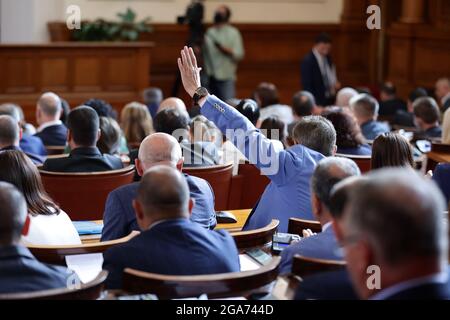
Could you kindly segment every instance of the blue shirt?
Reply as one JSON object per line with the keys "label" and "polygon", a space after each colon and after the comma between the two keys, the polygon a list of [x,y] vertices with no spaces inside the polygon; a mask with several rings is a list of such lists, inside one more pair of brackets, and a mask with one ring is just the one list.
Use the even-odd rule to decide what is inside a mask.
{"label": "blue shirt", "polygon": [[209,96],[201,110],[202,114],[214,123],[241,152],[271,180],[249,218],[243,230],[250,230],[260,228],[268,225],[272,219],[280,220],[279,232],[287,232],[289,218],[294,217],[304,219],[313,220],[310,199],[310,180],[317,163],[326,157],[319,153],[301,145],[297,145],[285,150],[277,150],[269,139],[264,136],[249,120],[234,109],[214,96]]}
{"label": "blue shirt", "polygon": [[370,121],[361,125],[361,129],[364,136],[367,140],[374,140],[380,135],[387,132],[390,132],[390,129],[388,125],[384,123],[375,121]]}
{"label": "blue shirt", "polygon": [[338,147],[337,153],[340,154],[347,155],[366,156],[371,156],[372,152],[372,149],[370,145],[364,144],[354,148],[342,148]]}
{"label": "blue shirt", "polygon": [[25,133],[20,141],[20,148],[26,153],[33,154],[41,156],[47,156],[47,152],[45,147],[42,141],[39,137],[26,134]]}
{"label": "blue shirt", "polygon": [[316,235],[302,239],[301,241],[291,245],[282,252],[280,266],[280,274],[286,274],[291,272],[293,259],[295,255],[300,255],[305,257],[318,259],[342,261],[343,257],[342,252],[337,242],[331,223],[324,225],[324,230]]}

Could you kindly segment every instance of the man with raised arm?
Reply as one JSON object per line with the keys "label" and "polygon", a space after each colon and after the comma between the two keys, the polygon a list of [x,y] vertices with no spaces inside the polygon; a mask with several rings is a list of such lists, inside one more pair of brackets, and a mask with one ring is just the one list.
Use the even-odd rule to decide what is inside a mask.
{"label": "man with raised arm", "polygon": [[201,107],[201,113],[215,124],[240,151],[267,176],[272,179],[252,213],[243,229],[248,230],[264,227],[269,224],[272,219],[280,220],[279,232],[286,232],[289,218],[294,217],[306,219],[313,219],[310,201],[310,179],[317,163],[324,158],[335,154],[336,133],[332,124],[322,117],[306,117],[294,128],[294,137],[296,145],[286,150],[276,150],[270,141],[246,118],[233,108],[209,93],[200,83],[200,73],[193,50],[186,47],[181,51],[181,57],[178,61],[184,87],[187,92]]}

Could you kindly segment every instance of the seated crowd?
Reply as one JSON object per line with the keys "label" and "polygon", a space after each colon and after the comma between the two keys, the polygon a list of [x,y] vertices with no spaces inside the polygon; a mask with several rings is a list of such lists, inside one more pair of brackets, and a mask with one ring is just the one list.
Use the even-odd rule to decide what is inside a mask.
{"label": "seated crowd", "polygon": [[[106,289],[120,289],[125,268],[166,275],[201,275],[237,272],[241,270],[238,248],[231,235],[225,230],[216,230],[215,193],[207,180],[182,172],[184,168],[216,166],[233,162],[233,175],[239,175],[239,164],[250,162],[271,180],[245,222],[243,232],[266,227],[274,219],[279,221],[278,232],[287,234],[290,217],[319,222],[322,232],[303,231],[302,239],[282,250],[279,275],[290,275],[295,255],[317,259],[346,262],[346,269],[304,277],[296,292],[295,299],[450,299],[448,260],[448,227],[445,221],[450,193],[450,165],[440,164],[431,179],[419,170],[416,141],[427,140],[450,144],[449,79],[440,79],[436,85],[436,101],[420,88],[411,93],[408,103],[397,97],[395,86],[389,83],[382,85],[378,101],[373,95],[348,87],[337,92],[334,105],[320,107],[311,93],[302,90],[294,94],[291,106],[281,104],[276,85],[262,82],[250,98],[227,103],[208,93],[198,94],[201,82],[193,49],[183,48],[178,64],[184,88],[196,103],[195,117],[180,98],[170,97],[164,100],[160,89],[147,90],[144,95],[145,104],[133,102],[126,105],[119,115],[107,101],[92,99],[73,109],[56,93],[46,92],[38,100],[36,106],[37,129],[26,123],[20,106],[11,103],[0,105],[0,293],[28,292],[66,287],[70,277],[77,277],[70,270],[40,263],[26,247],[30,245],[81,245],[80,237],[70,218],[45,191],[40,172],[91,173],[120,170],[129,164],[135,165],[135,182],[115,189],[106,199],[101,242],[123,238],[135,230],[141,233],[129,241],[109,248],[104,254],[103,269],[108,271]],[[381,276],[373,288],[367,287],[368,269],[375,266],[381,270]],[[359,157],[371,162],[371,172],[364,175],[354,160]],[[56,156],[50,153],[56,146],[65,154]],[[405,127],[414,131],[413,135],[405,134]]]}

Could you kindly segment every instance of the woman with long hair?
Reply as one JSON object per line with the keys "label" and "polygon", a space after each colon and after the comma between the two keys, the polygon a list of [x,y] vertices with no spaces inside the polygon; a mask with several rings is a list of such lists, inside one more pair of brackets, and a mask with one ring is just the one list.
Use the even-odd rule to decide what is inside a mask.
{"label": "woman with long hair", "polygon": [[373,170],[389,167],[399,167],[414,168],[415,166],[412,150],[411,146],[406,138],[399,134],[395,133],[383,133],[374,142],[372,148],[372,153],[371,166]]}
{"label": "woman with long hair", "polygon": [[82,244],[79,235],[67,214],[56,205],[45,191],[41,179],[40,175],[36,167],[26,155],[20,151],[5,151],[0,153],[0,181],[8,182],[16,187],[24,195],[27,204],[30,221],[30,226],[28,235],[23,237],[23,242],[38,245],[67,245]]}

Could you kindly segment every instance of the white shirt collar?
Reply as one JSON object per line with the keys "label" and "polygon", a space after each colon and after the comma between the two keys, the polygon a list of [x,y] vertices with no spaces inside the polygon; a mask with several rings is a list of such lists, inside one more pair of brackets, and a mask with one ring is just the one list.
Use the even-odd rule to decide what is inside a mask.
{"label": "white shirt collar", "polygon": [[322,232],[324,232],[332,226],[332,221],[329,222],[322,226]]}
{"label": "white shirt collar", "polygon": [[50,121],[45,123],[38,127],[37,132],[40,132],[49,127],[58,125],[62,125],[62,121],[58,120],[53,120],[55,121]]}
{"label": "white shirt collar", "polygon": [[388,288],[382,290],[369,299],[371,300],[384,300],[406,290],[417,287],[427,284],[445,284],[448,280],[448,273],[446,272],[439,273],[424,277],[410,280],[394,285]]}

